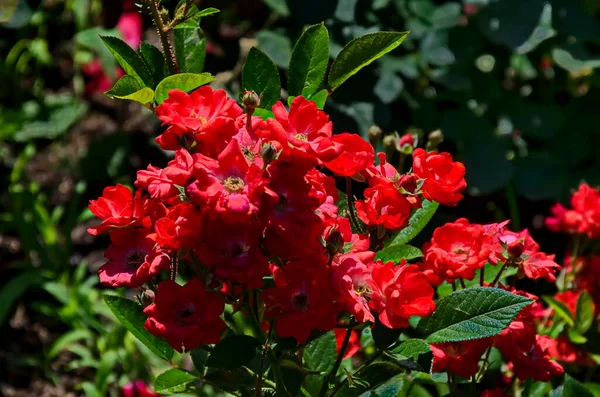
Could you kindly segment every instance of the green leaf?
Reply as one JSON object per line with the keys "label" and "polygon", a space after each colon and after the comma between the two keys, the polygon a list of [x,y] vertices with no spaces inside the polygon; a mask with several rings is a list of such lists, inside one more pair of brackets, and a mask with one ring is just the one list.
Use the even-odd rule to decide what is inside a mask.
{"label": "green leaf", "polygon": [[181,72],[188,73],[201,73],[204,66],[206,51],[206,40],[202,31],[199,26],[199,18],[197,13],[194,17],[185,22],[176,25],[173,30],[174,34],[175,49],[177,62]]}
{"label": "green leaf", "polygon": [[235,369],[250,362],[256,356],[257,348],[261,344],[256,338],[246,335],[233,335],[224,339],[217,344],[211,352],[206,361],[206,366],[215,368],[230,369]]}
{"label": "green leaf", "polygon": [[325,104],[328,97],[328,92],[325,88],[310,97],[309,99],[313,101],[317,104],[318,109],[323,109]]}
{"label": "green leaf", "polygon": [[290,15],[290,11],[287,5],[286,0],[264,0],[264,3],[274,11],[282,16],[286,17]]}
{"label": "green leaf", "polygon": [[406,244],[398,245],[394,244],[383,248],[382,250],[377,253],[376,259],[379,259],[385,262],[391,261],[397,263],[399,263],[403,259],[410,260],[424,256],[419,248]]}
{"label": "green leaf", "polygon": [[[335,397],[357,397],[369,389],[373,389],[384,382],[390,381],[392,377],[400,373],[404,370],[395,363],[386,361],[382,361],[378,362],[375,362],[365,367],[355,375],[353,381],[344,383]],[[398,395],[398,391],[396,389],[396,394],[392,394],[392,396]]]}
{"label": "green leaf", "polygon": [[272,111],[264,109],[258,108],[256,108],[253,115],[256,116],[258,116],[264,119],[265,120],[271,118],[275,118],[275,117]]}
{"label": "green leaf", "polygon": [[255,92],[261,97],[260,108],[270,109],[272,105],[276,103],[280,98],[281,84],[278,70],[274,63],[270,60],[268,56],[258,49],[253,46],[250,50],[247,58],[242,70],[242,86],[243,90],[250,90]]}
{"label": "green leaf", "polygon": [[119,79],[111,89],[105,93],[105,94],[111,98],[126,99],[138,102],[142,104],[145,104],[153,101],[154,97],[154,91],[150,88],[143,86],[143,83],[136,78],[130,75],[125,75]]}
{"label": "green leaf", "polygon": [[29,271],[27,272],[22,272],[11,278],[5,284],[0,291],[0,302],[3,302],[0,306],[0,325],[3,325],[11,311],[16,301],[25,293],[27,289],[41,282],[41,278],[38,271]]}
{"label": "green leaf", "polygon": [[197,348],[192,351],[190,355],[193,362],[195,368],[198,372],[203,373],[205,368],[206,361],[208,356],[208,352],[207,351],[203,349]]}
{"label": "green leaf", "polygon": [[201,10],[196,14],[194,14],[194,17],[203,17],[213,15],[220,12],[220,10],[216,8],[212,7],[211,7]]}
{"label": "green leaf", "polygon": [[382,349],[386,349],[392,345],[397,342],[399,337],[402,332],[402,329],[398,329],[389,328],[380,322],[378,316],[375,321],[375,324],[371,332],[372,337],[376,345]]}
{"label": "green leaf", "polygon": [[578,332],[583,335],[589,330],[594,320],[594,305],[593,300],[589,293],[583,290],[580,295],[577,302],[575,318],[575,326]]}
{"label": "green leaf", "polygon": [[436,309],[433,314],[420,320],[417,331],[426,336],[425,340],[429,343],[456,342],[484,338],[497,335],[507,327],[524,307],[532,303],[530,299],[496,288],[475,287],[457,291],[438,301]]}
{"label": "green leaf", "polygon": [[547,3],[543,7],[539,22],[529,37],[525,42],[515,49],[516,54],[525,54],[532,51],[543,41],[556,36],[557,32],[552,27],[552,5]]}
{"label": "green leaf", "polygon": [[583,344],[587,342],[587,338],[580,333],[574,328],[569,328],[567,333],[570,340],[572,342],[576,344]]}
{"label": "green leaf", "polygon": [[555,390],[550,394],[553,397],[593,397],[593,394],[582,384],[567,374],[565,377],[564,385]]}
{"label": "green leaf", "polygon": [[[333,369],[337,355],[335,335],[333,331],[329,331],[319,338],[314,340],[303,349],[303,358],[305,369],[312,371],[318,371],[323,374],[327,374]],[[308,375],[305,382],[305,386],[310,395],[318,395],[325,375]]]}
{"label": "green leaf", "polygon": [[554,310],[555,314],[561,318],[566,321],[569,326],[574,326],[574,320],[572,316],[571,312],[567,306],[562,302],[557,300],[551,296],[543,296],[542,299]]}
{"label": "green leaf", "polygon": [[595,69],[600,67],[600,59],[582,60],[575,59],[570,53],[562,49],[554,49],[552,53],[552,58],[555,63],[560,67],[572,73],[576,74],[588,70]]}
{"label": "green leaf", "polygon": [[94,336],[91,333],[88,329],[77,329],[66,333],[62,335],[57,339],[54,342],[44,357],[49,361],[68,346],[75,342],[83,339],[92,340]]}
{"label": "green leaf", "polygon": [[120,32],[116,29],[107,30],[100,27],[94,27],[89,29],[83,30],[75,34],[74,38],[76,43],[80,46],[95,52],[100,59],[104,71],[113,81],[116,77],[115,74],[116,60],[109,50],[104,44],[100,36],[119,36]]}
{"label": "green leaf", "polygon": [[349,42],[341,51],[333,62],[328,78],[328,85],[332,91],[338,87],[350,77],[355,74],[361,69],[392,50],[399,46],[408,34],[408,32],[377,32],[364,35],[356,38]]}
{"label": "green leaf", "polygon": [[310,96],[316,92],[320,85],[325,75],[329,59],[329,37],[327,29],[323,23],[311,26],[304,31],[294,47],[290,61],[288,77],[288,91],[290,95],[298,96],[299,95]]}
{"label": "green leaf", "polygon": [[[393,377],[376,387],[360,395],[360,397],[390,397],[405,396],[408,390],[407,389],[408,383],[405,375],[398,375]],[[412,387],[410,396],[415,397],[414,390]]]}
{"label": "green leaf", "polygon": [[327,373],[333,369],[336,358],[336,340],[334,331],[329,331],[320,337],[314,340],[305,347],[303,351],[303,358],[306,368],[311,371],[317,371]]}
{"label": "green leaf", "polygon": [[119,38],[111,36],[100,36],[106,46],[113,55],[118,63],[128,75],[131,75],[138,78],[148,87],[154,87],[154,82],[151,73],[146,64],[138,54],[129,45]]}
{"label": "green leaf", "polygon": [[131,333],[155,354],[166,361],[170,361],[173,356],[174,351],[168,344],[165,339],[158,338],[146,331],[144,327],[146,316],[143,312],[143,308],[136,303],[128,299],[113,295],[104,295],[104,299],[107,305],[115,315],[121,324],[125,326]]}
{"label": "green leaf", "polygon": [[428,343],[420,339],[408,339],[404,341],[397,347],[390,351],[388,355],[394,358],[400,365],[404,366],[408,365],[410,369],[422,372],[430,373],[433,362],[433,353]]}
{"label": "green leaf", "polygon": [[191,73],[181,73],[179,74],[173,75],[166,78],[159,83],[156,88],[155,95],[156,103],[161,104],[166,99],[168,98],[169,91],[176,89],[187,92],[191,91],[214,80],[214,76],[208,73],[195,74]]}
{"label": "green leaf", "polygon": [[142,42],[140,48],[140,54],[142,58],[151,72],[155,85],[150,88],[155,88],[156,84],[161,81],[168,76],[168,67],[164,56],[162,52],[156,47],[146,42]]}
{"label": "green leaf", "polygon": [[176,368],[172,368],[161,374],[157,377],[154,383],[154,389],[156,393],[167,395],[184,392],[192,382],[194,382],[199,379],[193,375]]}
{"label": "green leaf", "polygon": [[391,244],[394,245],[401,245],[410,242],[424,228],[434,215],[439,205],[437,202],[424,200],[422,203],[422,207],[415,211],[410,218],[408,226],[400,231],[394,238]]}

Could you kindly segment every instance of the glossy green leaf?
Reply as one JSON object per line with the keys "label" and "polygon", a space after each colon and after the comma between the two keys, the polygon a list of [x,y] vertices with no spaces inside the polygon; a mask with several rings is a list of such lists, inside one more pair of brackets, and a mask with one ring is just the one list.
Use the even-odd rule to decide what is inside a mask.
{"label": "glossy green leaf", "polygon": [[328,92],[325,88],[310,97],[309,99],[313,101],[317,104],[318,109],[323,109],[325,105],[326,101],[328,97]]}
{"label": "glossy green leaf", "polygon": [[329,58],[329,37],[327,29],[323,23],[311,26],[304,31],[294,47],[290,61],[288,77],[288,93],[295,96],[299,95],[310,96],[316,92],[320,85],[325,75],[327,69]]}
{"label": "glossy green leaf", "polygon": [[278,70],[274,63],[269,58],[269,57],[257,48],[251,48],[242,70],[242,88],[245,90],[250,90],[255,92],[261,97],[260,108],[270,109],[272,105],[276,103],[280,98],[281,84]]}
{"label": "glossy green leaf", "polygon": [[214,76],[208,73],[195,74],[191,73],[181,73],[179,74],[173,75],[166,78],[159,83],[156,88],[155,95],[156,103],[161,104],[166,99],[168,98],[169,91],[176,89],[187,92],[191,91],[214,80]]}
{"label": "glossy green leaf", "polygon": [[206,361],[206,366],[215,368],[230,369],[235,369],[250,362],[257,355],[257,349],[261,344],[256,338],[246,335],[233,335],[224,339],[217,344],[211,352]]}
{"label": "glossy green leaf", "polygon": [[388,246],[377,252],[376,259],[379,259],[385,262],[391,261],[395,263],[399,263],[403,259],[410,260],[418,258],[424,256],[420,249],[411,245],[405,244],[393,244]]}
{"label": "glossy green leaf", "polygon": [[457,291],[438,301],[436,309],[433,314],[422,319],[418,324],[417,331],[424,335],[428,343],[454,342],[484,338],[497,335],[505,329],[525,306],[534,302],[530,299],[496,288],[475,287]]}
{"label": "glossy green leaf", "polygon": [[104,295],[104,300],[108,306],[115,315],[121,324],[125,326],[130,332],[156,355],[165,360],[170,361],[173,356],[174,351],[168,344],[165,339],[156,337],[145,330],[144,325],[147,316],[143,313],[143,307],[128,299],[113,295]]}
{"label": "glossy green leaf", "polygon": [[564,384],[550,393],[550,397],[593,397],[594,395],[582,384],[567,374],[565,378]]}
{"label": "glossy green leaf", "polygon": [[422,229],[427,225],[435,213],[439,205],[437,202],[424,200],[422,203],[422,208],[418,209],[411,215],[408,226],[403,229],[393,238],[392,245],[402,245],[407,243],[417,236]]}
{"label": "glossy green leaf", "polygon": [[569,328],[567,332],[570,341],[576,344],[583,344],[587,342],[587,338],[580,333],[574,328]]}
{"label": "glossy green leaf", "polygon": [[154,383],[154,389],[156,393],[167,395],[184,392],[189,386],[199,378],[189,373],[176,368],[172,368],[161,374],[157,377]]}
{"label": "glossy green leaf", "polygon": [[146,64],[138,54],[125,42],[117,37],[109,36],[100,36],[103,42],[115,58],[118,64],[122,67],[126,74],[139,78],[147,87],[153,87],[154,83],[151,73]]}
{"label": "glossy green leaf", "polygon": [[154,91],[150,88],[143,86],[143,83],[136,78],[130,75],[125,75],[119,79],[111,89],[105,93],[108,97],[113,98],[132,100],[144,104],[154,101]]}
{"label": "glossy green leaf", "polygon": [[307,375],[305,383],[305,387],[311,395],[318,395],[324,378],[324,374],[328,373],[333,369],[337,355],[335,335],[333,331],[329,331],[322,336],[314,340],[303,349],[303,360],[305,368],[310,371],[319,371],[323,375]]}
{"label": "glossy green leaf", "polygon": [[553,309],[555,314],[559,317],[563,319],[568,325],[573,326],[575,325],[571,312],[567,306],[562,302],[557,300],[551,296],[543,296],[542,299]]}
{"label": "glossy green leaf", "polygon": [[[360,395],[360,397],[396,397],[406,395],[407,389],[409,385],[406,379],[406,375],[398,375],[391,378],[383,383]],[[413,389],[411,387],[411,392],[410,396],[414,397]]]}
{"label": "glossy green leaf", "polygon": [[[386,361],[379,361],[368,365],[356,374],[352,382],[346,382],[340,389],[336,396],[337,397],[356,397],[360,396],[367,391],[375,389],[384,382],[390,381],[394,382],[394,380],[390,379],[404,371],[402,367],[392,362]],[[398,390],[394,389],[396,394],[392,394],[392,396],[398,395]]]}
{"label": "glossy green leaf", "polygon": [[584,291],[580,294],[577,302],[575,318],[575,326],[578,332],[583,335],[589,330],[594,320],[594,305],[593,300],[591,296],[588,292]]}
{"label": "glossy green leaf", "polygon": [[165,58],[162,52],[156,47],[146,42],[142,42],[140,46],[140,54],[142,58],[148,67],[151,72],[155,84],[152,88],[154,89],[156,85],[166,77],[168,76],[168,69]]}
{"label": "glossy green leaf", "polygon": [[404,341],[397,347],[390,351],[388,355],[392,357],[402,366],[406,366],[413,370],[429,373],[431,372],[433,361],[433,353],[428,343],[421,339],[408,339]]}
{"label": "glossy green leaf", "polygon": [[328,85],[332,91],[338,87],[350,77],[355,74],[361,69],[392,50],[399,46],[408,34],[408,32],[377,32],[367,34],[356,38],[348,43],[341,51],[333,62],[328,78]]}
{"label": "glossy green leaf", "polygon": [[203,17],[213,15],[220,12],[220,10],[216,8],[212,7],[211,7],[204,9],[200,10],[197,14],[194,15],[194,17]]}
{"label": "glossy green leaf", "polygon": [[185,22],[176,25],[173,31],[176,57],[180,72],[187,73],[201,73],[203,69],[206,53],[206,40],[202,31],[199,26],[199,18],[197,14],[194,17]]}
{"label": "glossy green leaf", "polygon": [[253,115],[256,116],[258,116],[264,119],[265,120],[270,118],[274,118],[274,115],[272,111],[264,109],[258,108],[256,108]]}

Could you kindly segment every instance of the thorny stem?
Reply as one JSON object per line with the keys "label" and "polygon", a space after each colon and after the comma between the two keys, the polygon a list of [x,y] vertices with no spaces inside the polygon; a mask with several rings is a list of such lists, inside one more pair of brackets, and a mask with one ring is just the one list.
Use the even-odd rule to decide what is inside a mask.
{"label": "thorny stem", "polygon": [[273,326],[273,322],[271,322],[269,327],[269,331],[266,342],[263,346],[260,360],[259,369],[257,376],[257,380],[255,390],[255,397],[261,397],[262,394],[261,389],[261,385],[263,381],[264,367],[265,362],[267,357],[268,350],[270,349],[270,342],[272,334]]}
{"label": "thorny stem", "polygon": [[348,328],[345,335],[341,348],[339,352],[336,360],[334,366],[328,376],[324,380],[323,378],[323,383],[320,392],[320,397],[324,397],[328,389],[329,383],[334,380],[348,346],[351,335],[353,330],[352,328]]}
{"label": "thorny stem", "polygon": [[351,221],[359,233],[365,233],[360,226],[360,224],[356,218],[354,211],[354,201],[352,191],[352,182],[350,177],[346,177],[346,192],[348,205],[348,209],[350,216]]}
{"label": "thorny stem", "polygon": [[[380,350],[376,353],[358,368],[350,375],[353,377],[367,366],[374,362],[383,352],[383,350]],[[334,397],[341,388],[347,383],[348,383],[348,376],[347,378],[343,380],[340,384],[335,387],[329,397]]]}
{"label": "thorny stem", "polygon": [[169,40],[168,33],[169,29],[165,26],[159,10],[159,6],[156,0],[145,0],[146,5],[150,11],[153,21],[153,22],[157,29],[161,42],[169,70],[169,74],[171,75],[179,73],[179,69],[177,63],[173,50],[173,48]]}

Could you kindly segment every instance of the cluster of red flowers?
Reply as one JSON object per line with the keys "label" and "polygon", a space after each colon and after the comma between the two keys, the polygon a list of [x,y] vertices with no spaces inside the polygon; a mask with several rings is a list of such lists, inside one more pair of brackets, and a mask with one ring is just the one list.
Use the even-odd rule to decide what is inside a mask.
{"label": "cluster of red flowers", "polygon": [[[326,331],[335,328],[342,313],[350,313],[357,323],[378,320],[388,327],[407,327],[409,317],[429,315],[434,309],[433,288],[418,266],[374,261],[373,241],[380,241],[389,230],[398,230],[406,226],[412,210],[419,207],[424,198],[455,206],[465,185],[463,164],[453,161],[449,154],[415,150],[413,172],[401,175],[379,154],[379,165],[374,165],[375,155],[372,146],[357,135],[346,133],[333,135],[329,117],[312,102],[302,97],[295,97],[288,111],[280,102],[273,106],[274,117],[266,120],[252,116],[252,106],[244,114],[242,108],[223,91],[204,86],[189,94],[174,89],[155,111],[167,128],[156,140],[163,149],[175,151],[173,160],[164,168],[152,166],[138,172],[135,193],[123,185],[106,188],[102,196],[88,207],[102,222],[88,231],[92,234],[110,232],[111,244],[105,254],[108,261],[98,272],[102,283],[110,286],[142,287],[155,290],[155,301],[146,307],[146,329],[153,334],[167,339],[174,349],[189,351],[198,345],[218,342],[226,325],[221,317],[225,303],[237,304],[250,296],[265,303],[265,321],[274,320],[276,335],[306,341],[315,329]],[[356,202],[357,214],[366,226],[366,231],[355,219],[353,232],[350,219],[337,207],[338,195],[335,177],[365,181],[369,184],[364,201]],[[175,282],[174,277],[185,263],[194,275],[184,286]],[[260,294],[247,294],[247,289],[262,289]]]}
{"label": "cluster of red flowers", "polygon": [[600,237],[600,192],[586,184],[581,184],[577,192],[572,195],[571,200],[572,209],[568,209],[559,203],[555,204],[551,210],[553,216],[546,218],[546,225],[550,230],[558,232],[564,232],[574,234],[585,234],[591,239]]}
{"label": "cluster of red flowers", "polygon": [[[473,280],[476,271],[488,264],[506,267],[512,266],[518,269],[517,277],[526,277],[532,279],[544,278],[549,281],[555,281],[555,272],[561,268],[554,260],[554,255],[548,255],[539,251],[539,245],[532,239],[527,230],[516,233],[506,229],[507,222],[485,225],[471,224],[464,218],[438,228],[434,231],[432,240],[424,245],[423,250],[426,259],[420,266],[432,285],[439,285],[445,281],[451,283],[458,279]],[[544,381],[563,373],[562,367],[550,358],[549,346],[552,342],[549,337],[538,335],[536,327],[536,312],[538,305],[525,307],[507,329],[495,337],[464,342],[435,344],[431,346],[434,353],[434,372],[440,372],[446,370],[468,379],[479,371],[481,357],[486,350],[493,346],[499,349],[517,378],[524,380],[529,378]],[[511,292],[537,300],[536,296],[510,288],[505,288]]]}

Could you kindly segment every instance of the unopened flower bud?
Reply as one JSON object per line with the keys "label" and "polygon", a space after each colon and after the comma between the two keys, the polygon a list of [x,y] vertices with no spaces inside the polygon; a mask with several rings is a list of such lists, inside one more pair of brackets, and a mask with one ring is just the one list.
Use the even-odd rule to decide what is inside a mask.
{"label": "unopened flower bud", "polygon": [[400,147],[403,147],[405,145],[414,146],[414,137],[412,134],[408,133],[406,133],[399,139],[399,143]]}
{"label": "unopened flower bud", "polygon": [[335,230],[327,237],[326,244],[326,248],[330,256],[333,256],[343,251],[344,240],[343,237],[339,231]]}
{"label": "unopened flower bud", "polygon": [[434,150],[443,142],[444,138],[442,131],[439,128],[438,130],[432,131],[428,136],[428,141],[426,146],[427,150],[431,151]]}
{"label": "unopened flower bud", "polygon": [[393,158],[394,153],[397,151],[397,145],[396,143],[397,137],[393,134],[389,135],[386,135],[383,139],[383,145],[385,153],[388,158]]}
{"label": "unopened flower bud", "polygon": [[398,185],[406,191],[406,192],[411,193],[415,193],[415,192],[417,188],[417,179],[416,175],[412,174],[403,174],[405,175],[401,175],[398,181]]}
{"label": "unopened flower bud", "polygon": [[380,127],[376,125],[372,125],[368,130],[367,133],[368,139],[371,144],[374,148],[381,138],[382,134],[382,131]]}
{"label": "unopened flower bud", "polygon": [[142,292],[140,296],[140,300],[143,306],[147,306],[155,302],[155,292],[149,289],[147,289]]}
{"label": "unopened flower bud", "polygon": [[523,253],[524,249],[524,239],[517,239],[507,244],[506,246],[508,254],[511,258],[516,259],[520,258]]}
{"label": "unopened flower bud", "polygon": [[244,107],[248,113],[253,113],[254,109],[256,109],[260,104],[260,97],[253,91],[245,91],[242,97],[242,103]]}
{"label": "unopened flower bud", "polygon": [[261,156],[265,164],[266,165],[267,165],[277,158],[277,151],[275,147],[270,143],[269,143],[262,145],[261,152]]}

